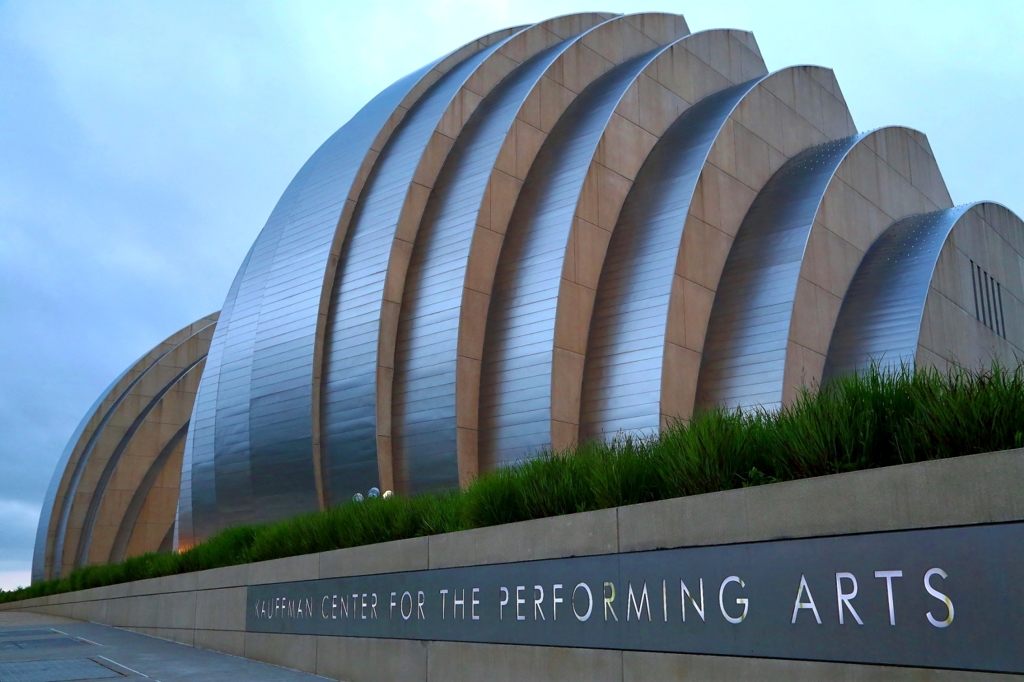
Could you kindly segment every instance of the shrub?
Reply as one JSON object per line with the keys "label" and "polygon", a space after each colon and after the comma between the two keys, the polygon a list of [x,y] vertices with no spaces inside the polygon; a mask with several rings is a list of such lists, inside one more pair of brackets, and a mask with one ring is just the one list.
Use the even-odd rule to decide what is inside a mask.
{"label": "shrub", "polygon": [[562,453],[547,452],[480,477],[466,489],[346,504],[273,524],[230,528],[179,554],[144,554],[113,565],[91,566],[76,570],[66,578],[37,583],[27,588],[0,593],[4,602],[154,577],[447,532],[829,474],[1024,446],[1024,364],[1012,370],[994,364],[989,370],[973,371],[961,368],[945,374],[931,369],[884,372],[875,367],[861,375],[838,378],[817,392],[804,391],[792,405],[780,410],[728,411],[716,408],[698,414],[688,423],[678,422],[655,437],[620,436],[609,442],[584,442]]}

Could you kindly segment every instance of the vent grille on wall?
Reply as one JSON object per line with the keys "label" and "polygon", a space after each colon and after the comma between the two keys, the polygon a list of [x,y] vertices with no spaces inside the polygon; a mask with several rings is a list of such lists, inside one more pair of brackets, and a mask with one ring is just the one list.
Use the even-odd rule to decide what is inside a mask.
{"label": "vent grille on wall", "polygon": [[1006,338],[1001,291],[1001,284],[992,277],[976,263],[972,259],[971,266],[976,318],[999,336]]}

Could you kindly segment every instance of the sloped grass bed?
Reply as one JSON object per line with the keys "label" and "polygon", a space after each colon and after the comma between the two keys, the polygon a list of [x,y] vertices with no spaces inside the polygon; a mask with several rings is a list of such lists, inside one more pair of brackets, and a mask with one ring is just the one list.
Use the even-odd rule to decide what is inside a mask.
{"label": "sloped grass bed", "polygon": [[993,451],[1024,446],[1024,364],[1012,370],[996,365],[985,371],[958,370],[948,374],[932,370],[872,371],[834,381],[818,392],[806,392],[791,406],[780,411],[707,411],[672,427],[655,439],[619,438],[610,443],[584,443],[564,453],[546,453],[535,459],[482,476],[465,490],[352,503],[268,525],[230,528],[182,553],[141,555],[115,565],[91,566],[77,570],[67,577],[0,594],[0,603],[149,578],[402,539],[822,475]]}

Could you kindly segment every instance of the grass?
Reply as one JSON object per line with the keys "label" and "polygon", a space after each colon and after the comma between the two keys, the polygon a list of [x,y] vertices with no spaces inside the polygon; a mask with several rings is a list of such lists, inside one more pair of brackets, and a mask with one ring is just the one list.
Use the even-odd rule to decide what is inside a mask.
{"label": "grass", "polygon": [[290,556],[769,483],[1024,446],[1024,364],[1013,370],[996,365],[982,372],[959,369],[947,374],[931,370],[872,371],[834,381],[818,392],[804,392],[794,404],[779,411],[706,411],[649,439],[621,437],[610,443],[586,442],[564,453],[545,453],[535,459],[482,476],[465,490],[356,502],[272,524],[230,528],[180,554],[146,554],[112,565],[84,567],[66,577],[0,593],[0,603],[142,579]]}

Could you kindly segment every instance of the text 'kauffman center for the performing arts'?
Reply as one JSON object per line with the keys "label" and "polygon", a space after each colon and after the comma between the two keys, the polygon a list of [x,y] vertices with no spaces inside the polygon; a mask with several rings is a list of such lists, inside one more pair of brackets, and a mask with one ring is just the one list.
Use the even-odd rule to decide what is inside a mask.
{"label": "text 'kauffman center for the performing arts'", "polygon": [[681,15],[592,13],[561,17],[484,36],[388,86],[327,140],[297,172],[239,268],[220,310],[173,334],[123,372],[95,402],[67,444],[47,493],[35,545],[33,580],[57,577],[83,565],[113,562],[148,551],[183,549],[231,525],[275,520],[339,504],[374,486],[406,495],[465,484],[482,472],[584,439],[653,432],[706,406],[785,406],[805,387],[871,365],[979,366],[1024,355],[1024,224],[1008,209],[994,203],[953,204],[924,133],[898,126],[859,133],[832,70],[803,65],[768,73],[752,33],[735,30],[690,31]]}

